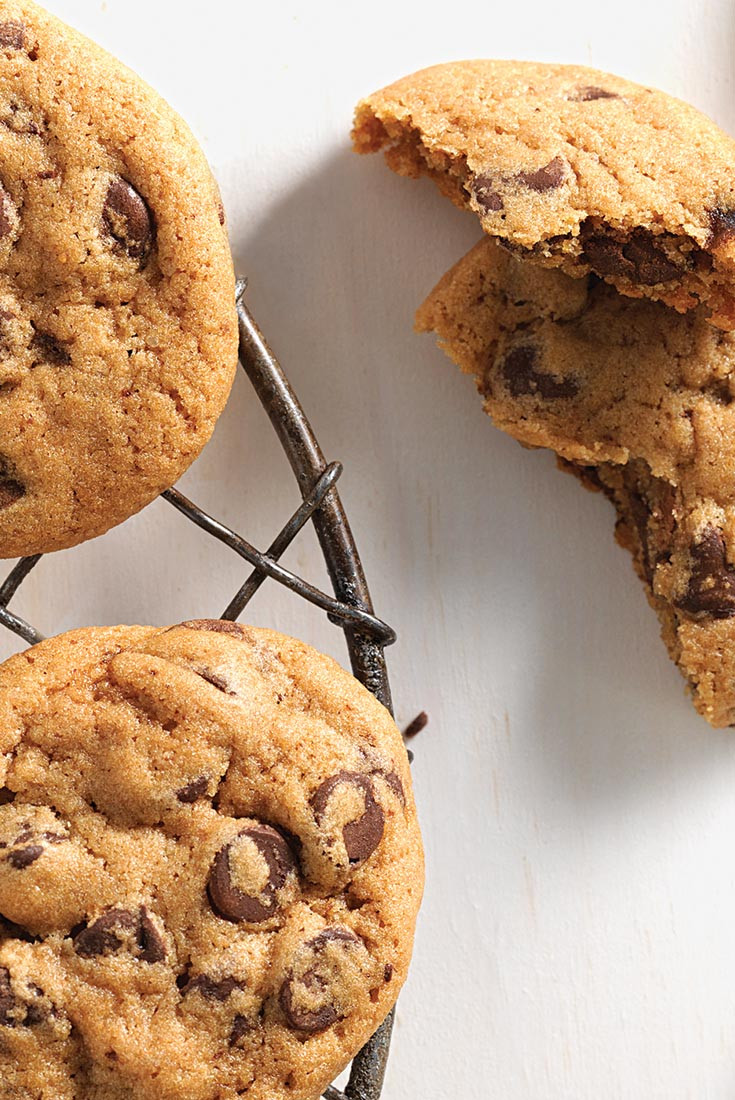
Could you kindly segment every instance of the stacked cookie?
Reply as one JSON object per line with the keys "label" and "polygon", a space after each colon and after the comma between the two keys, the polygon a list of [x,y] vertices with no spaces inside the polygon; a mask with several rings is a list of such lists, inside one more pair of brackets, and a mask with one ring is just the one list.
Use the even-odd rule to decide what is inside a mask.
{"label": "stacked cookie", "polygon": [[603,490],[617,507],[619,540],[633,552],[636,568],[661,619],[665,642],[688,682],[697,708],[715,727],[735,724],[735,340],[735,142],[694,109],[661,93],[600,72],[570,66],[480,61],[434,67],[395,83],[358,105],[353,137],[358,153],[385,149],[389,165],[403,176],[429,175],[454,202],[478,214],[486,237],[442,279],[416,315],[419,331],[434,331],[450,357],[474,378],[492,420],[525,445],[552,448],[586,486]]}
{"label": "stacked cookie", "polygon": [[[271,632],[206,619],[163,630],[140,626],[81,630],[39,645],[0,666],[0,1100],[314,1100],[367,1041],[392,1008],[407,972],[423,881],[423,860],[405,748],[390,715],[354,678],[305,645]],[[229,393],[238,353],[233,271],[218,190],[187,127],[158,96],[112,58],[26,0],[0,3],[0,558],[71,547],[119,523],[173,483],[204,446]]]}

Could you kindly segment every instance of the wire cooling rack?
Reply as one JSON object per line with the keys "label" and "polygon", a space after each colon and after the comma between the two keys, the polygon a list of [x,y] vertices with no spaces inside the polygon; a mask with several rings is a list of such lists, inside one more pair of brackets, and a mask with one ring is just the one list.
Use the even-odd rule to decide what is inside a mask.
{"label": "wire cooling rack", "polygon": [[[233,550],[254,568],[220,617],[235,620],[264,581],[269,577],[327,613],[329,620],[344,631],[354,675],[393,713],[384,650],[396,637],[393,629],[374,615],[370,594],[352,533],[335,486],[343,468],[338,462],[327,463],[309,423],[285,375],[243,301],[247,280],[238,280],[236,295],[240,342],[240,361],[271,421],[298,482],[303,501],[264,553],[258,550],[241,535],[219,522],[174,488],[161,495],[189,520]],[[393,1025],[392,1012],[352,1062],[349,1080],[344,1092],[331,1085],[324,1094],[325,1100],[378,1100],[382,1091]],[[331,596],[279,564],[281,555],[310,520],[314,525],[335,593]],[[43,555],[21,558],[0,587],[0,623],[32,645],[44,639],[35,627],[9,610],[9,602]]]}

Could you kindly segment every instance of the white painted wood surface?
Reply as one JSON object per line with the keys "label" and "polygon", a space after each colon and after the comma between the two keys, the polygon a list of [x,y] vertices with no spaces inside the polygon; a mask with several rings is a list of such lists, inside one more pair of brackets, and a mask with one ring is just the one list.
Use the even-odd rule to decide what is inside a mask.
{"label": "white painted wood surface", "polygon": [[[735,133],[735,9],[729,0],[618,0],[618,4],[466,1],[460,5],[374,0],[372,4],[158,0],[53,0],[54,11],[110,48],[157,87],[192,124],[222,185],[238,269],[251,279],[250,304],[298,391],[329,457],[346,463],[342,487],[380,614],[396,625],[401,639],[388,655],[399,723],[426,708],[432,721],[416,742],[415,776],[428,856],[428,882],[412,977],[401,1000],[385,1100],[449,1100],[466,1096],[508,1100],[727,1100],[735,1096],[735,737],[709,730],[689,705],[627,557],[613,542],[611,508],[556,472],[551,456],[524,451],[485,420],[472,387],[412,325],[412,312],[439,276],[479,236],[475,221],[440,198],[430,185],[399,180],[377,158],[357,159],[347,149],[352,105],[362,95],[424,64],[474,55],[588,62],[689,98]],[[245,575],[235,560],[159,502],[97,542],[45,559],[14,604],[48,633],[95,622],[165,622],[220,612]],[[264,547],[298,500],[285,460],[243,376],[207,451],[181,483],[186,492]],[[267,584],[252,605],[252,619],[299,635],[341,657],[338,633],[294,598]],[[314,541],[307,537],[285,559],[310,577],[323,578]]]}

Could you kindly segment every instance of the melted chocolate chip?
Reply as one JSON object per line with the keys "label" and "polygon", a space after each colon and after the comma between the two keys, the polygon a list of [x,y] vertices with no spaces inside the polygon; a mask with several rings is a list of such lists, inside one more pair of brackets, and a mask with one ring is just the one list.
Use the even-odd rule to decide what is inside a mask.
{"label": "melted chocolate chip", "polygon": [[639,491],[632,490],[629,495],[629,505],[632,517],[638,536],[640,544],[642,565],[647,579],[650,585],[653,578],[653,570],[650,559],[648,526],[650,517],[650,511],[647,500]]}
{"label": "melted chocolate chip", "polygon": [[586,102],[599,100],[620,99],[618,94],[597,86],[589,86],[582,86],[576,89],[573,94],[569,95],[568,99],[575,102]]}
{"label": "melted chocolate chip", "polygon": [[535,192],[541,193],[559,188],[565,179],[567,163],[561,157],[557,156],[544,166],[534,171],[519,172],[515,178],[524,186]]}
{"label": "melted chocolate chip", "polygon": [[640,228],[626,238],[617,238],[602,232],[594,231],[584,236],[583,260],[589,264],[598,275],[624,277],[642,285],[649,286],[670,281],[680,276],[691,263],[690,259],[682,255],[677,262],[671,259],[657,241],[654,235]]}
{"label": "melted chocolate chip", "polygon": [[244,638],[244,630],[238,623],[226,620],[206,619],[183,621],[179,626],[195,630],[209,631],[227,634],[240,638]]}
{"label": "melted chocolate chip", "polygon": [[22,498],[25,494],[25,487],[14,477],[5,463],[0,458],[0,510],[10,506]]}
{"label": "melted chocolate chip", "polygon": [[14,792],[4,785],[3,787],[0,787],[0,805],[5,805],[13,802],[16,796],[16,792]]}
{"label": "melted chocolate chip", "polygon": [[22,870],[28,867],[36,861],[43,854],[45,850],[44,846],[36,844],[26,847],[13,849],[8,853],[7,860],[15,870]]}
{"label": "melted chocolate chip", "polygon": [[151,251],[154,233],[152,218],[146,203],[130,183],[120,177],[111,179],[104,202],[102,213],[103,224],[109,236],[115,240],[129,256],[143,264]]}
{"label": "melted chocolate chip", "polygon": [[372,782],[369,777],[358,773],[342,771],[324,781],[310,799],[317,821],[321,820],[327,810],[328,805],[335,792],[341,787],[351,787],[361,792],[364,802],[364,812],[356,819],[343,826],[342,834],[349,861],[354,864],[366,860],[378,846],[382,838],[384,826],[384,817],[382,809],[375,799]]}
{"label": "melted chocolate chip", "polygon": [[713,526],[708,526],[703,531],[698,542],[691,547],[691,573],[686,593],[675,605],[695,618],[727,618],[735,615],[735,570],[727,560],[726,547],[722,533]]}
{"label": "melted chocolate chip", "polygon": [[710,236],[707,242],[709,247],[718,247],[727,244],[735,238],[735,209],[717,208],[709,213]]}
{"label": "melted chocolate chip", "polygon": [[[213,908],[220,916],[229,921],[257,923],[267,920],[276,914],[279,908],[278,892],[297,871],[296,861],[287,841],[277,830],[267,825],[259,824],[243,830],[217,853],[211,868],[207,887],[209,899]],[[231,863],[234,848],[239,838],[247,838],[253,844],[268,866],[268,881],[258,896],[248,894],[235,885]]]}
{"label": "melted chocolate chip", "polygon": [[394,972],[394,968],[392,964],[387,963],[384,968],[384,981],[388,984],[391,980]]}
{"label": "melted chocolate chip", "polygon": [[245,989],[244,984],[231,976],[218,981],[205,974],[201,974],[187,982],[182,991],[182,995],[197,991],[206,999],[223,1002],[234,992]]}
{"label": "melted chocolate chip", "polygon": [[[343,1018],[343,1014],[334,1003],[334,973],[323,957],[329,943],[338,943],[346,955],[359,942],[353,933],[344,928],[327,928],[302,946],[305,957],[305,968],[298,975],[292,970],[282,984],[279,994],[279,1004],[289,1026],[294,1030],[307,1034],[314,1034],[324,1030]],[[316,999],[322,1003],[313,1008],[299,1007],[298,1000],[305,991],[304,999],[310,1004]]]}
{"label": "melted chocolate chip", "polygon": [[137,913],[123,909],[113,909],[104,914],[91,924],[74,935],[73,942],[76,954],[88,958],[113,954],[120,950],[126,943],[131,947],[134,956],[148,964],[163,961],[166,956],[165,944],[162,938],[145,907],[141,907]]}
{"label": "melted chocolate chip", "polygon": [[207,795],[208,791],[209,780],[207,776],[201,776],[179,790],[178,789],[176,796],[179,802],[186,804],[190,804]]}
{"label": "melted chocolate chip", "polygon": [[71,363],[71,355],[65,344],[52,334],[35,328],[31,343],[31,349],[38,353],[33,364],[34,366],[41,362],[45,362],[55,366],[65,366]]}
{"label": "melted chocolate chip", "polygon": [[538,355],[536,347],[530,344],[522,344],[511,349],[502,362],[500,370],[511,396],[516,397],[528,395],[536,395],[548,400],[554,400],[574,397],[580,388],[573,377],[557,378],[550,374],[537,369]]}
{"label": "melted chocolate chip", "polygon": [[0,22],[0,48],[6,49],[19,50],[23,49],[25,38],[25,25],[19,21],[8,20]]}

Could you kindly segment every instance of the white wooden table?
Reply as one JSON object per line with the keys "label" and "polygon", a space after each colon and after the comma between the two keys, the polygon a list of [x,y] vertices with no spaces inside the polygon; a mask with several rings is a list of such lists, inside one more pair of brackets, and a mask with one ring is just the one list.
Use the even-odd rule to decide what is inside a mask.
{"label": "white wooden table", "polygon": [[[348,150],[351,107],[361,95],[426,64],[472,55],[590,63],[682,95],[735,132],[735,7],[727,0],[618,0],[618,4],[466,1],[462,5],[374,0],[372,4],[158,0],[52,0],[55,11],[117,54],[157,87],[194,126],[223,188],[238,271],[250,277],[249,304],[287,371],[328,454],[347,466],[341,485],[379,612],[400,631],[389,661],[399,723],[426,708],[431,723],[415,742],[415,776],[428,857],[428,882],[411,979],[401,999],[385,1100],[731,1100],[735,1092],[735,734],[710,731],[691,709],[626,554],[613,543],[611,507],[557,472],[550,455],[526,452],[489,425],[473,390],[427,338],[412,334],[412,312],[439,276],[479,237],[476,221],[440,198],[430,184],[399,180],[377,158],[357,159]],[[135,519],[91,544],[44,559],[13,606],[48,633],[92,623],[167,622],[220,612],[247,572],[160,501]],[[187,493],[264,548],[299,498],[265,415],[242,376],[210,446],[180,484]],[[268,584],[252,604],[251,617],[343,656],[337,631],[298,600]],[[284,560],[305,575],[325,581],[315,542],[309,535]],[[0,657],[14,649],[4,636]]]}

